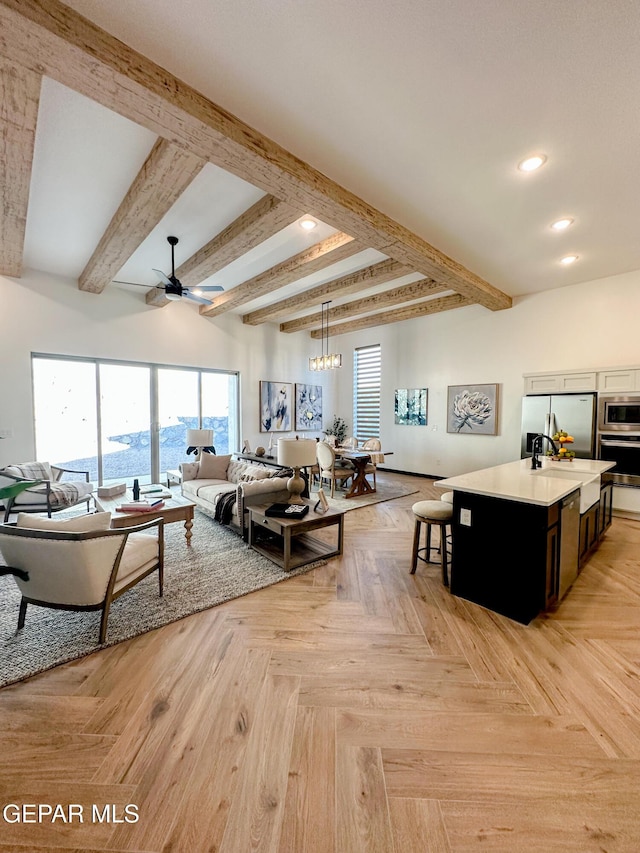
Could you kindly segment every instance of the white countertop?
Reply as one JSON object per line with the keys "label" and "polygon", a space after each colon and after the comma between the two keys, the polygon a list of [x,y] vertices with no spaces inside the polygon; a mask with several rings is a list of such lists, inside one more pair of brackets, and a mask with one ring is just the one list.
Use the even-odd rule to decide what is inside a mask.
{"label": "white countertop", "polygon": [[[535,471],[531,469],[531,457],[437,481],[434,485],[444,490],[460,491],[545,506],[550,506],[579,488],[586,479],[600,475],[613,467],[615,463],[586,459],[577,459],[572,462],[554,462],[540,456],[543,467]],[[545,469],[563,471],[562,476],[556,478],[552,476],[538,476]],[[567,478],[567,472],[576,473],[575,481]]]}

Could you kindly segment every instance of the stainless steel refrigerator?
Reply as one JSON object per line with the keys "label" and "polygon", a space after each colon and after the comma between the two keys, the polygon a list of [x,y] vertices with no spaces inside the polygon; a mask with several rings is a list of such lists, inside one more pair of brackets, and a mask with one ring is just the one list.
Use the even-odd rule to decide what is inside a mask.
{"label": "stainless steel refrigerator", "polygon": [[[568,449],[573,450],[578,458],[596,458],[596,415],[597,409],[595,392],[551,395],[532,395],[523,397],[521,452],[522,457],[531,455],[533,438],[541,433],[552,437],[558,430],[564,430],[576,439],[572,445],[567,445]],[[548,443],[543,441],[543,452],[550,448]]]}

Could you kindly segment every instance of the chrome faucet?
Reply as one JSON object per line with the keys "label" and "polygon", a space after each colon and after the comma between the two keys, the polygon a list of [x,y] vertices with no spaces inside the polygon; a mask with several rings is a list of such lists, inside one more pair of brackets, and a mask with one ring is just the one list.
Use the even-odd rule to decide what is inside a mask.
{"label": "chrome faucet", "polygon": [[537,434],[533,440],[532,445],[531,469],[535,470],[541,467],[542,463],[538,458],[536,448],[539,442],[540,446],[540,452],[542,452],[542,440],[545,439],[551,444],[554,454],[558,454],[558,448],[553,439],[545,434]]}

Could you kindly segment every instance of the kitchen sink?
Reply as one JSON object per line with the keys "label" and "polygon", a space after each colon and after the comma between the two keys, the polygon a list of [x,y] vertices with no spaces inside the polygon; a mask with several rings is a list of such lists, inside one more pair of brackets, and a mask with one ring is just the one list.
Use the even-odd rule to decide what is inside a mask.
{"label": "kitchen sink", "polygon": [[582,514],[597,501],[600,499],[600,475],[589,472],[582,472],[577,469],[567,470],[560,470],[556,468],[543,468],[531,473],[535,476],[549,477],[559,479],[570,480],[580,483],[580,513]]}

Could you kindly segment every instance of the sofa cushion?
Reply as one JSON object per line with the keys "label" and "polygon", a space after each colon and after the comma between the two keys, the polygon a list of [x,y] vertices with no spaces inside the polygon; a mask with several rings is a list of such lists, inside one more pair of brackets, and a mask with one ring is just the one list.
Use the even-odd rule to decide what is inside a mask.
{"label": "sofa cushion", "polygon": [[19,513],[15,525],[20,528],[57,530],[68,533],[77,533],[110,529],[111,512],[100,512],[87,514],[63,520],[35,516],[27,513]]}
{"label": "sofa cushion", "polygon": [[182,494],[192,500],[196,498],[206,489],[210,487],[215,487],[217,491],[222,488],[224,490],[231,488],[235,488],[235,485],[230,483],[226,480],[215,479],[199,479],[187,481],[182,483]]}
{"label": "sofa cushion", "polygon": [[200,459],[199,464],[198,479],[214,479],[223,480],[227,478],[227,470],[231,459],[231,455],[218,456],[213,454],[203,453]]}
{"label": "sofa cushion", "polygon": [[240,482],[246,482],[256,480],[267,479],[272,476],[272,470],[264,466],[248,464],[240,476]]}
{"label": "sofa cushion", "polygon": [[[52,483],[50,487],[49,502],[52,507],[70,507],[81,501],[90,497],[93,490],[93,484],[82,481],[77,482]],[[47,489],[46,485],[32,487],[22,492],[16,497],[14,505],[37,505],[41,504],[46,508],[47,500]]]}

